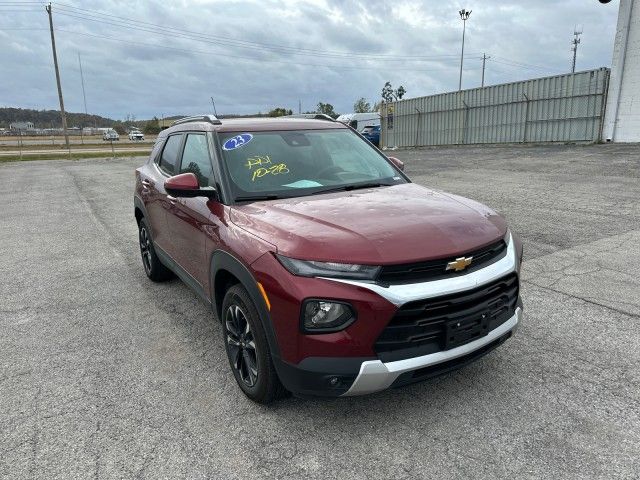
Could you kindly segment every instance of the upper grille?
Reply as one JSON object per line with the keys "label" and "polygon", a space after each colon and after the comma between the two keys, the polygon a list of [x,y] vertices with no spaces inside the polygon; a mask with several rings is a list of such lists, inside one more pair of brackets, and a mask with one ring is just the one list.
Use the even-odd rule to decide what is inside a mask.
{"label": "upper grille", "polygon": [[457,256],[473,257],[473,261],[471,265],[462,272],[448,271],[446,269],[448,262],[456,259],[448,258],[407,264],[383,266],[378,276],[377,281],[384,284],[403,283],[433,280],[468,273],[487,266],[501,258],[506,252],[507,245],[504,240],[500,241],[478,250],[459,255]]}
{"label": "upper grille", "polygon": [[[517,306],[519,285],[517,275],[513,273],[503,278],[473,290],[436,298],[416,301],[405,304],[397,312],[375,342],[375,351],[383,362],[392,361],[429,354],[470,342],[485,335],[514,315]],[[448,336],[454,325],[468,326],[468,335],[459,336],[454,340]]]}

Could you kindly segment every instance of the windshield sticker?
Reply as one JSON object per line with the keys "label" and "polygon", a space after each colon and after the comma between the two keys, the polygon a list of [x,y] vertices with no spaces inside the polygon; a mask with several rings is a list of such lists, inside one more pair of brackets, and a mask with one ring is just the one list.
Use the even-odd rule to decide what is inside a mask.
{"label": "windshield sticker", "polygon": [[284,185],[283,184],[284,187],[297,188],[306,188],[319,187],[323,186],[323,185],[315,181],[307,180],[300,180],[295,182]]}
{"label": "windshield sticker", "polygon": [[253,139],[253,135],[248,133],[243,133],[234,137],[227,139],[224,143],[222,147],[223,150],[228,151],[234,150],[243,146],[249,143]]}

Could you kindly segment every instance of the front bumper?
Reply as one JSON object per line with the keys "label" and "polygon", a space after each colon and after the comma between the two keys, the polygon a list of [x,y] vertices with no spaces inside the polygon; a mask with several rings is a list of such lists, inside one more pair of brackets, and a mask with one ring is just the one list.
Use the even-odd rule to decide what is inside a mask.
{"label": "front bumper", "polygon": [[471,342],[449,350],[445,350],[423,356],[385,363],[376,358],[330,357],[310,357],[295,365],[273,359],[280,379],[287,389],[299,395],[316,396],[353,396],[364,395],[424,380],[454,370],[470,363],[493,350],[513,335],[521,323],[523,312],[522,307],[518,306],[513,316],[483,337]]}
{"label": "front bumper", "polygon": [[456,348],[418,357],[386,363],[376,360],[365,361],[361,364],[360,371],[354,382],[344,396],[351,396],[362,395],[377,392],[392,386],[401,375],[409,372],[413,372],[436,365],[446,363],[456,359],[472,356],[474,352],[481,351],[487,346],[506,338],[516,330],[522,319],[522,308],[518,307],[514,315],[504,323],[490,332],[485,336]]}
{"label": "front bumper", "polygon": [[[511,308],[510,317],[481,337],[448,350],[415,352],[407,358],[400,355],[391,358],[376,354],[373,346],[391,319],[403,305],[427,299],[436,299],[455,294],[461,294],[501,280],[514,273],[519,276],[520,257],[513,237],[503,257],[486,267],[460,276],[415,283],[384,285],[361,281],[327,278],[310,278],[294,277],[289,274],[277,275],[283,268],[272,255],[264,255],[254,264],[257,280],[265,287],[271,301],[271,323],[280,353],[272,357],[278,374],[285,387],[296,394],[309,395],[346,396],[367,394],[428,378],[462,366],[489,352],[511,336],[521,321],[522,305],[519,299],[516,308]],[[343,331],[319,335],[298,334],[298,319],[302,299],[313,297],[349,301],[358,312],[358,320]]]}

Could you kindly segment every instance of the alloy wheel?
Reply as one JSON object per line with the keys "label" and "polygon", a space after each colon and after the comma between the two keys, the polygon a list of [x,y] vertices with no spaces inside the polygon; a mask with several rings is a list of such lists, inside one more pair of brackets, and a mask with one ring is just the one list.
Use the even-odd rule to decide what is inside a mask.
{"label": "alloy wheel", "polygon": [[239,377],[247,386],[252,387],[256,384],[258,376],[256,351],[256,347],[253,335],[246,315],[239,305],[232,303],[228,308],[225,314],[226,338],[228,346],[229,355],[233,367],[237,372]]}

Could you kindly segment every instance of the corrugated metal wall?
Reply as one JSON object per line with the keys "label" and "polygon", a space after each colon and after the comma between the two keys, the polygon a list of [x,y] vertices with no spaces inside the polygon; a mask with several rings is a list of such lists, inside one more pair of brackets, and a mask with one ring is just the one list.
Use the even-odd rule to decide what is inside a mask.
{"label": "corrugated metal wall", "polygon": [[600,140],[610,70],[603,68],[595,70],[461,91],[403,100],[383,106],[381,144],[385,147],[402,147],[461,144],[580,141],[594,142]]}

